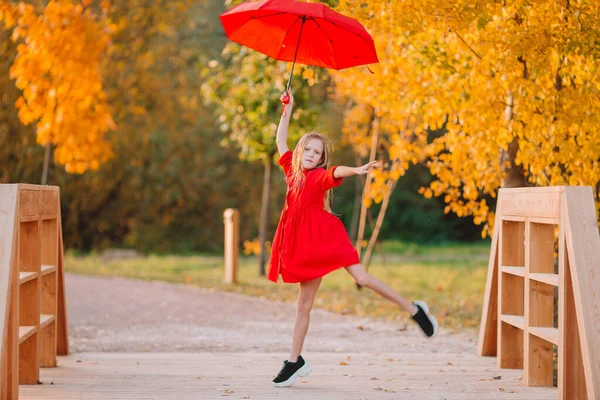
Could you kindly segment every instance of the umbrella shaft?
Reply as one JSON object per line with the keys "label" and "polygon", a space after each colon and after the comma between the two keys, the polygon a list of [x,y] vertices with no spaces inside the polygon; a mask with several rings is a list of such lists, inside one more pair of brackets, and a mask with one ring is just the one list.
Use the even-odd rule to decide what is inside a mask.
{"label": "umbrella shaft", "polygon": [[286,91],[287,93],[290,89],[291,85],[291,81],[294,68],[296,59],[298,53],[299,45],[302,33],[303,27],[304,24],[306,20],[306,16],[301,16],[302,22],[295,52],[294,57],[294,58],[291,70],[288,80]]}

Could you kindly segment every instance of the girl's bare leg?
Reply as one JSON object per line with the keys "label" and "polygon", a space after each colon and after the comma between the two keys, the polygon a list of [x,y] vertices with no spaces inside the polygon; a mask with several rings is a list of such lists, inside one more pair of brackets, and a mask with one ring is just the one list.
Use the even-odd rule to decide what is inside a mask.
{"label": "girl's bare leg", "polygon": [[381,281],[369,275],[361,264],[356,264],[345,268],[358,284],[371,289],[383,297],[399,305],[412,316],[417,313],[418,309],[414,304],[406,300],[387,285]]}
{"label": "girl's bare leg", "polygon": [[294,327],[291,352],[287,360],[291,362],[296,362],[301,352],[306,334],[308,330],[310,319],[310,314],[314,301],[317,292],[323,278],[319,278],[317,279],[300,283],[300,288],[297,303],[296,317]]}

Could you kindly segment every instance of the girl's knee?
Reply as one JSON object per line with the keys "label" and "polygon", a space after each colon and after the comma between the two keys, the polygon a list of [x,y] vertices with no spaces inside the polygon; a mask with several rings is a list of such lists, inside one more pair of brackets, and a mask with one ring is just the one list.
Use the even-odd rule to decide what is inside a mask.
{"label": "girl's knee", "polygon": [[361,274],[355,277],[356,283],[358,283],[360,286],[370,288],[372,285],[373,279],[369,274],[365,272],[364,274]]}
{"label": "girl's knee", "polygon": [[298,299],[296,306],[297,310],[297,313],[310,313],[311,310],[313,306],[313,301],[306,299]]}

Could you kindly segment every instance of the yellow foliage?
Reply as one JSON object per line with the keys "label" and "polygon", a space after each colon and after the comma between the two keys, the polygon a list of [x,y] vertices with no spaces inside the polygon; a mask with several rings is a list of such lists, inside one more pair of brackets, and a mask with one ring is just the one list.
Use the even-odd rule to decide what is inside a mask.
{"label": "yellow foliage", "polygon": [[[248,255],[252,254],[256,255],[260,255],[261,254],[260,243],[258,238],[256,238],[251,241],[244,241],[243,246],[244,244],[244,254]],[[265,247],[266,253],[270,253],[271,249],[271,244],[270,240],[265,242]]]}
{"label": "yellow foliage", "polygon": [[[448,205],[445,211],[473,217],[476,224],[482,225],[484,236],[493,226],[493,213],[483,199],[495,196],[511,168],[522,167],[529,184],[540,186],[553,185],[591,185],[597,192],[600,178],[600,71],[597,67],[600,50],[596,43],[600,28],[595,1],[585,0],[574,2],[534,2],[519,0],[507,3],[486,0],[441,2],[436,0],[339,0],[338,10],[359,20],[374,37],[380,61],[379,65],[372,66],[373,76],[364,67],[333,72],[338,97],[356,105],[346,114],[344,131],[350,142],[368,148],[371,134],[363,129],[369,116],[360,115],[363,109],[375,110],[390,141],[385,147],[393,167],[402,172],[412,163],[425,161],[436,180],[421,192],[425,197],[443,196]],[[385,182],[374,179],[371,196],[374,201],[380,199]],[[444,127],[447,133],[432,142],[427,142],[429,131]],[[516,155],[508,152],[510,145],[517,148]],[[401,174],[388,174],[388,179],[397,179]],[[596,199],[600,211],[599,193]]]}
{"label": "yellow foliage", "polygon": [[[18,54],[10,70],[10,75],[18,88],[22,90],[22,96],[15,104],[19,111],[19,118],[23,124],[36,123],[37,141],[41,146],[51,143],[55,146],[55,161],[64,165],[68,172],[81,173],[89,169],[97,169],[100,163],[111,157],[111,148],[104,138],[105,132],[115,128],[102,87],[101,75],[99,69],[101,58],[109,43],[105,16],[98,17],[88,8],[89,0],[78,4],[69,0],[49,1],[42,12],[38,14],[33,6],[23,3],[16,5],[0,0],[0,19],[8,29],[13,29],[12,40],[20,42],[17,48]],[[104,1],[102,7],[106,10],[110,4]]]}

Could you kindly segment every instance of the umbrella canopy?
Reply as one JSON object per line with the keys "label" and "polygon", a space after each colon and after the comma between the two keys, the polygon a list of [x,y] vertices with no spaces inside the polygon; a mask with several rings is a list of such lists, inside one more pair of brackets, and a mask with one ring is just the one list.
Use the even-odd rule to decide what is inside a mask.
{"label": "umbrella canopy", "polygon": [[264,0],[257,2],[245,2],[229,10],[220,16],[222,24],[229,39],[265,54],[277,60],[294,62],[339,70],[355,66],[378,62],[377,56],[373,39],[359,22],[332,10],[322,3],[308,3],[291,0]]}

